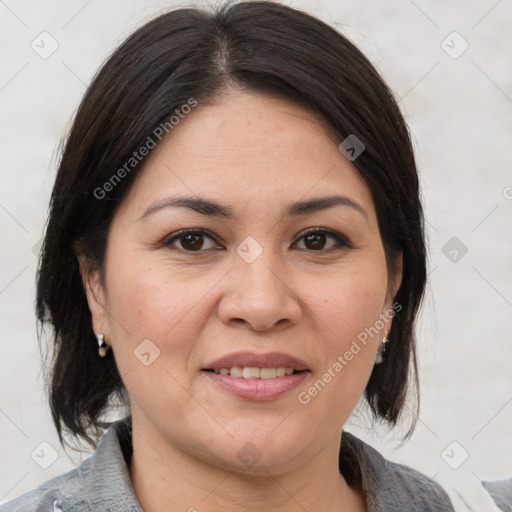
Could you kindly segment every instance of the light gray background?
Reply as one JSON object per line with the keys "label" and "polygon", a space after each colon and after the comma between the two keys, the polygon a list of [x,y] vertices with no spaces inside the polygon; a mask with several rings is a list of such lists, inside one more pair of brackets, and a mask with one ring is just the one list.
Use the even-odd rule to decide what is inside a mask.
{"label": "light gray background", "polygon": [[[512,182],[510,145],[512,140],[512,0],[366,2],[326,0],[317,2],[296,0],[287,4],[306,10],[333,25],[352,39],[374,63],[395,92],[411,130],[421,175],[430,247],[430,283],[419,327],[422,407],[418,426],[411,440],[399,448],[399,439],[405,428],[386,434],[385,429],[374,429],[359,415],[350,419],[348,428],[392,459],[413,466],[439,481],[458,480],[468,489],[480,479],[498,479],[512,474],[512,270]],[[83,456],[64,452],[57,440],[43,394],[33,309],[37,246],[43,231],[48,201],[54,177],[56,149],[89,82],[106,56],[134,29],[168,7],[188,4],[165,1],[27,1],[1,0],[0,5],[2,64],[0,71],[2,182],[0,193],[0,218],[3,244],[0,285],[2,335],[0,365],[0,502],[6,501],[73,467]],[[442,249],[455,236],[467,247],[467,253],[454,262],[448,248]],[[39,36],[46,30],[58,43],[57,51],[44,60],[30,46],[50,48],[49,36]],[[57,458],[46,470],[38,466],[52,462],[53,449]],[[456,469],[450,468],[461,463],[466,450],[470,457]]]}

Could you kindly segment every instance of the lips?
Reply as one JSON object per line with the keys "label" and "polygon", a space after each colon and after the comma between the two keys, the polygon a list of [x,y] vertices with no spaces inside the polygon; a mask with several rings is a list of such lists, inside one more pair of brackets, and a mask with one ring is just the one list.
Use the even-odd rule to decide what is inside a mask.
{"label": "lips", "polygon": [[292,369],[297,372],[302,371],[309,370],[307,364],[302,360],[296,357],[280,352],[274,352],[263,354],[259,354],[252,352],[245,351],[229,354],[207,364],[202,370],[218,372],[223,369],[229,369],[236,366],[243,368],[249,367],[254,368],[283,368]]}
{"label": "lips", "polygon": [[281,352],[275,352],[263,354],[248,352],[237,352],[222,357],[206,365],[202,370],[203,375],[216,387],[246,400],[267,401],[274,400],[299,386],[307,377],[310,371],[305,362],[298,358]]}

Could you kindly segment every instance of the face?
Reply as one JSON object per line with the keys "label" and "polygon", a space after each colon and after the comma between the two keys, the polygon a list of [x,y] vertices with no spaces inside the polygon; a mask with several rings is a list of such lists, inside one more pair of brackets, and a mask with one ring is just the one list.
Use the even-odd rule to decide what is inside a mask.
{"label": "face", "polygon": [[[212,106],[196,106],[153,151],[115,215],[109,235],[103,283],[94,272],[88,281],[88,296],[95,332],[102,332],[111,346],[121,375],[130,396],[134,429],[163,442],[167,446],[219,466],[240,471],[284,471],[314,459],[339,441],[339,431],[363,393],[374,364],[378,343],[390,329],[392,298],[400,283],[400,271],[389,277],[370,190],[352,164],[339,151],[338,144],[315,116],[294,103],[261,95],[232,92]],[[335,196],[339,200],[324,203],[311,201]],[[193,201],[170,204],[183,196]],[[199,204],[200,199],[220,206]]]}

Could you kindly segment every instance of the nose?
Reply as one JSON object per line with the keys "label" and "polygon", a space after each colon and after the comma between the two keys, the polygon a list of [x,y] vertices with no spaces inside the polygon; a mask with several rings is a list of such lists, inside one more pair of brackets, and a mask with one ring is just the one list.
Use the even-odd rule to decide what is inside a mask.
{"label": "nose", "polygon": [[233,269],[228,273],[229,280],[225,283],[227,287],[220,300],[217,311],[222,322],[232,327],[247,328],[254,331],[268,331],[284,329],[300,322],[302,314],[299,299],[292,289],[293,285],[289,276],[285,275],[282,267],[277,265],[264,252],[261,256],[250,264],[237,256]]}

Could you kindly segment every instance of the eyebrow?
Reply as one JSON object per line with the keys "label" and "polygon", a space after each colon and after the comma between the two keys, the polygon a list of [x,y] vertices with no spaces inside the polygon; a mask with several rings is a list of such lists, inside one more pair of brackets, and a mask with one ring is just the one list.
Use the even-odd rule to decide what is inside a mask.
{"label": "eyebrow", "polygon": [[[161,210],[173,207],[184,207],[206,216],[230,219],[236,218],[231,207],[225,206],[204,198],[187,196],[179,196],[175,197],[170,197],[159,200],[149,206],[138,220],[142,220]],[[295,217],[305,215],[324,210],[337,206],[345,206],[353,209],[360,213],[368,220],[368,214],[361,205],[354,200],[344,195],[334,195],[323,197],[292,203],[285,208],[282,215],[289,217]]]}

